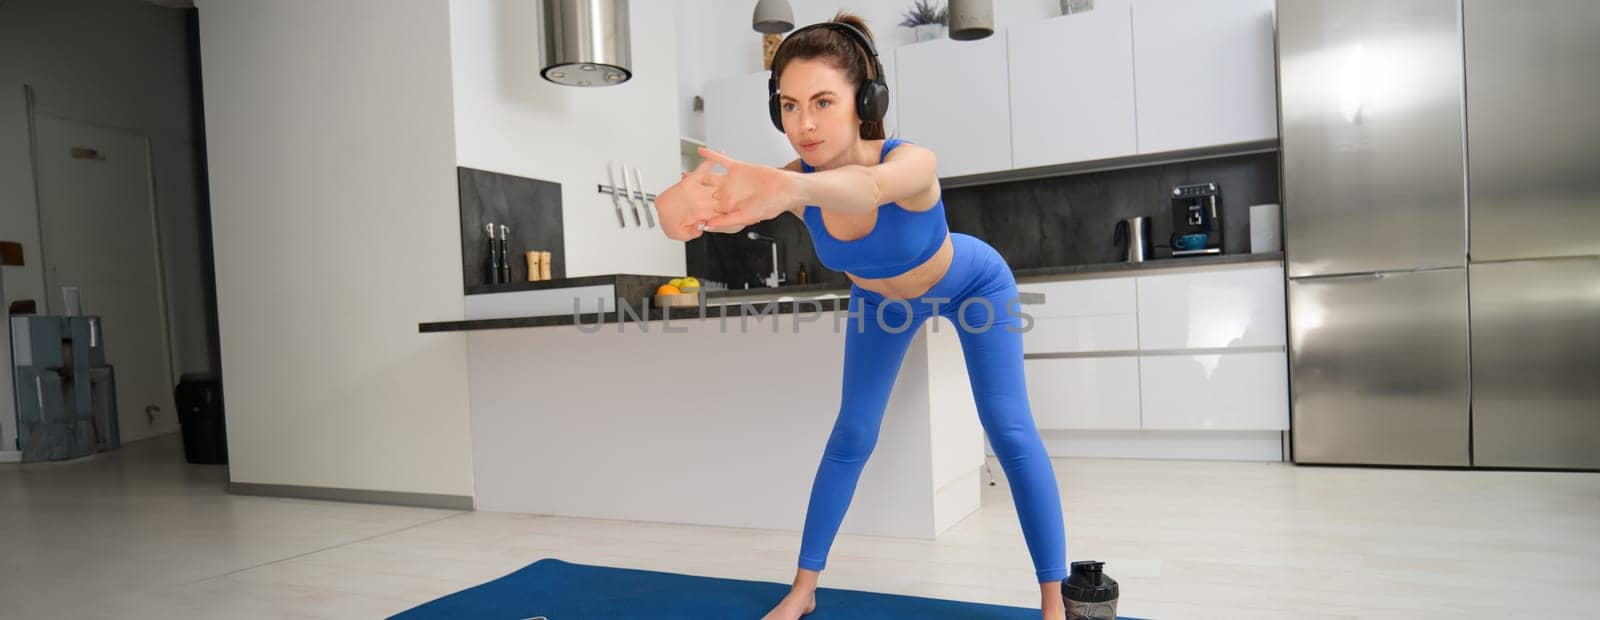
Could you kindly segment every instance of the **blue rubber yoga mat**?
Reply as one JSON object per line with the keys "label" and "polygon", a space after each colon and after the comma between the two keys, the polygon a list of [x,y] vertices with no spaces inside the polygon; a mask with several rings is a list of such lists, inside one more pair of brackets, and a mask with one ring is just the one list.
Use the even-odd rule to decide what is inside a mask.
{"label": "blue rubber yoga mat", "polygon": [[[402,620],[457,618],[518,620],[540,616],[553,620],[649,618],[653,620],[696,619],[759,619],[788,592],[789,584],[692,576],[672,573],[574,564],[554,559],[543,559],[504,577],[434,600],[391,617]],[[910,618],[921,620],[1038,620],[1039,610],[907,596],[825,588],[818,588],[818,609],[805,620],[900,620]]]}

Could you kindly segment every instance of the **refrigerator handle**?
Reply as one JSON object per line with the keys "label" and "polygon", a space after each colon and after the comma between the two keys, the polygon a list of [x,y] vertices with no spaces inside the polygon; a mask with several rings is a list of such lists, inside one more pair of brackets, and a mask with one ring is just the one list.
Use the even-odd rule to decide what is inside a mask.
{"label": "refrigerator handle", "polygon": [[1343,281],[1384,279],[1388,276],[1388,272],[1368,272],[1366,273],[1357,273],[1333,275],[1321,276],[1298,276],[1289,278],[1292,280],[1305,282],[1310,281]]}

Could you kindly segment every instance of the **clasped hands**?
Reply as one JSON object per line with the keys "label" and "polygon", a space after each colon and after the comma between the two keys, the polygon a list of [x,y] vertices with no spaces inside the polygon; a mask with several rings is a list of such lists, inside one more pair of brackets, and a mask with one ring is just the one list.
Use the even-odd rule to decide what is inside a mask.
{"label": "clasped hands", "polygon": [[[655,200],[663,231],[671,239],[685,241],[699,237],[705,231],[728,233],[736,232],[754,223],[771,219],[802,204],[795,188],[797,175],[791,171],[738,161],[718,152],[702,147],[698,150],[704,160],[695,170],[684,174],[680,181],[660,194]],[[717,173],[712,171],[712,165],[719,165],[727,172]]]}

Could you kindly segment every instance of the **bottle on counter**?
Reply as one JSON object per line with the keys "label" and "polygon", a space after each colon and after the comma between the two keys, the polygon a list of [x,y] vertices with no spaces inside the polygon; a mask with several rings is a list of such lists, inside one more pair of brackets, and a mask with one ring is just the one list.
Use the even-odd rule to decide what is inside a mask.
{"label": "bottle on counter", "polygon": [[797,284],[805,284],[809,283],[809,275],[804,261],[799,262],[799,270],[797,276]]}
{"label": "bottle on counter", "polygon": [[509,227],[503,224],[499,226],[501,235],[499,241],[501,273],[500,281],[504,283],[510,283],[512,280],[512,274],[509,256],[509,251],[508,242],[510,231]]}
{"label": "bottle on counter", "polygon": [[486,225],[487,240],[486,283],[495,284],[500,283],[501,266],[499,249],[496,239],[496,224],[491,222]]}

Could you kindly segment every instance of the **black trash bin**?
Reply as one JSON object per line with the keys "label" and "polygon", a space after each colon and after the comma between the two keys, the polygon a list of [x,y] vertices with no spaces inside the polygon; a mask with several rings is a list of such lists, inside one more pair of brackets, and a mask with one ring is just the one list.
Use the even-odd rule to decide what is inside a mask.
{"label": "black trash bin", "polygon": [[225,420],[219,380],[208,374],[184,374],[175,389],[175,404],[178,410],[186,461],[192,464],[224,464],[228,463]]}

